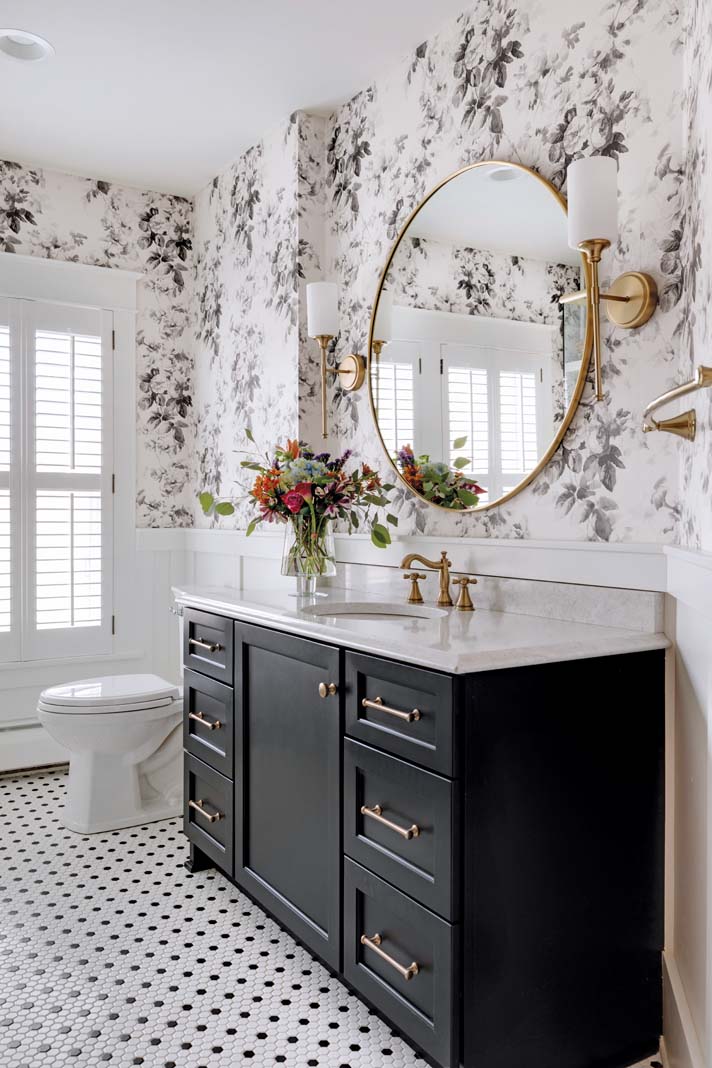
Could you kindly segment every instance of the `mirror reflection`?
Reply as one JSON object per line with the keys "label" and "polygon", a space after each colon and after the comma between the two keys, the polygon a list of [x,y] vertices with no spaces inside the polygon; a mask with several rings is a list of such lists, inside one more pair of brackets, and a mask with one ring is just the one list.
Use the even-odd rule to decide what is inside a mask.
{"label": "mirror reflection", "polygon": [[421,206],[399,238],[384,277],[375,312],[370,364],[370,390],[382,442],[399,474],[413,490],[432,503],[455,509],[490,506],[527,481],[550,451],[574,410],[586,342],[586,306],[558,304],[560,296],[586,287],[581,255],[567,246],[566,206],[552,186],[527,169],[509,164],[489,163],[472,166],[447,180]]}

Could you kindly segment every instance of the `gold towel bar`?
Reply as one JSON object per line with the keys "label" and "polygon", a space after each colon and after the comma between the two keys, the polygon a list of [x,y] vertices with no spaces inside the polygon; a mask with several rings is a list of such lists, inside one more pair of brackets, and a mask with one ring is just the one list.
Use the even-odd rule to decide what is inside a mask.
{"label": "gold towel bar", "polygon": [[664,431],[675,434],[691,441],[695,439],[696,431],[696,411],[692,409],[665,420],[657,420],[652,418],[652,413],[662,406],[700,389],[712,387],[712,367],[699,365],[697,369],[696,377],[692,380],[668,391],[658,397],[647,406],[643,415],[643,431],[647,433],[653,431]]}

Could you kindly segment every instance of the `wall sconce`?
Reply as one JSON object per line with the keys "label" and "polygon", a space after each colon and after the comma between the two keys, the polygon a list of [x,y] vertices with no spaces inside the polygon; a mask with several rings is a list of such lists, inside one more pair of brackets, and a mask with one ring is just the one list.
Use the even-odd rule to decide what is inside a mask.
{"label": "wall sconce", "polygon": [[348,392],[359,389],[364,382],[366,365],[363,356],[356,354],[349,354],[342,359],[337,368],[327,368],[326,356],[329,343],[338,332],[338,284],[329,282],[316,282],[307,285],[307,333],[318,342],[321,352],[321,396],[322,438],[327,439],[327,374],[340,375],[341,388]]}
{"label": "wall sconce", "polygon": [[593,156],[574,161],[567,169],[568,211],[568,246],[583,252],[590,268],[590,285],[586,292],[566,295],[559,300],[561,304],[587,301],[592,320],[596,399],[603,400],[600,318],[600,302],[605,300],[608,319],[616,325],[628,329],[642,326],[652,315],[658,303],[657,285],[649,274],[637,271],[627,272],[616,278],[606,293],[600,293],[599,266],[604,251],[618,239],[617,205],[617,164],[613,158],[601,156]]}

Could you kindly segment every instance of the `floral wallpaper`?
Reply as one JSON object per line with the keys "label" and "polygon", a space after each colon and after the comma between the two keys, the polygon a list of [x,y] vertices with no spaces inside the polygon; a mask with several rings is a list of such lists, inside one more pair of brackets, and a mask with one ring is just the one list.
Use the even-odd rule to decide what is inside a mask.
{"label": "floral wallpaper", "polygon": [[144,272],[138,288],[137,337],[137,523],[142,526],[186,526],[192,523],[192,379],[193,367],[189,315],[192,280],[192,205],[185,198],[141,191],[49,171],[30,169],[8,161],[0,162],[0,251]]}
{"label": "floral wallpaper", "polygon": [[[712,9],[707,0],[689,0],[684,79],[685,165],[680,223],[668,246],[667,256],[680,262],[682,298],[686,311],[681,327],[681,364],[679,379],[685,381],[693,377],[696,365],[712,365],[712,50]],[[680,539],[687,547],[712,551],[712,391],[705,390],[689,398],[697,413],[697,436],[694,443],[680,442],[682,518]]]}
{"label": "floral wallpaper", "polygon": [[[218,495],[241,496],[244,482],[240,468],[241,450],[253,448],[245,438],[245,428],[252,430],[259,447],[271,447],[277,438],[298,438],[299,272],[297,155],[299,136],[297,121],[290,121],[283,129],[246,152],[197,196],[195,203],[195,368],[196,460],[198,485]],[[241,498],[233,523],[245,527],[249,514],[246,501]],[[196,522],[206,522],[196,507]]]}
{"label": "floral wallpaper", "polygon": [[[488,158],[512,160],[532,166],[562,188],[568,163],[582,154],[604,153],[619,161],[620,240],[604,266],[604,276],[637,267],[651,271],[658,281],[662,299],[660,311],[642,331],[628,332],[605,327],[604,402],[595,404],[590,386],[564,443],[544,473],[509,505],[476,515],[451,516],[427,507],[405,492],[399,499],[400,531],[459,535],[631,541],[673,540],[680,514],[675,443],[661,435],[651,440],[641,435],[641,414],[646,402],[675,378],[682,316],[680,258],[669,251],[676,239],[682,198],[682,134],[680,120],[682,73],[681,27],[676,10],[663,0],[599,0],[579,13],[561,0],[524,5],[508,0],[481,0],[397,67],[337,111],[329,123],[326,168],[326,275],[342,283],[340,349],[364,350],[373,293],[387,252],[410,211],[433,185],[465,163]],[[332,413],[339,445],[352,445],[367,462],[383,467],[365,393],[336,395]]]}

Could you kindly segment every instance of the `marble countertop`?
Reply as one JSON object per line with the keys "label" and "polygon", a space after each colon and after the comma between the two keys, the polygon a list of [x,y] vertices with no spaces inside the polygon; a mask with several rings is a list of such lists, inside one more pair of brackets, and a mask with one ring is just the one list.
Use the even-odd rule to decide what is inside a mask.
{"label": "marble countertop", "polygon": [[[241,590],[225,587],[183,586],[172,589],[177,604],[227,616],[325,642],[445,672],[458,674],[666,648],[670,643],[665,634],[634,631],[622,628],[559,620],[550,617],[483,610],[465,613],[424,604],[415,608],[426,613],[422,616],[401,616],[382,614],[385,598],[365,590],[330,588],[312,599],[300,598],[287,590]],[[398,611],[409,611],[410,605],[399,604]],[[345,610],[355,613],[351,617],[338,614]]]}

